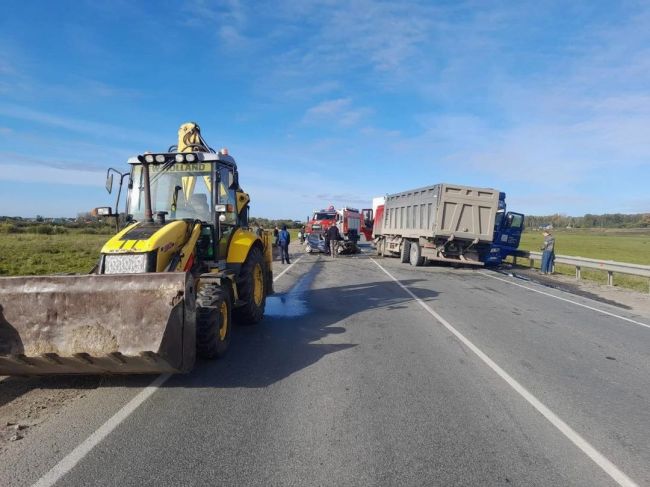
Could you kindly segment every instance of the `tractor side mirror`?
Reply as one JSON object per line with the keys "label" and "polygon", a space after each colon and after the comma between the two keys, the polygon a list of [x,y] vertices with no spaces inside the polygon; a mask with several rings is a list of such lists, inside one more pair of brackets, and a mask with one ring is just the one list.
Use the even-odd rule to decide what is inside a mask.
{"label": "tractor side mirror", "polygon": [[107,176],[105,185],[106,189],[109,194],[112,192],[113,180],[113,174],[109,172],[109,173]]}
{"label": "tractor side mirror", "polygon": [[112,208],[110,207],[96,207],[91,213],[95,216],[113,216]]}

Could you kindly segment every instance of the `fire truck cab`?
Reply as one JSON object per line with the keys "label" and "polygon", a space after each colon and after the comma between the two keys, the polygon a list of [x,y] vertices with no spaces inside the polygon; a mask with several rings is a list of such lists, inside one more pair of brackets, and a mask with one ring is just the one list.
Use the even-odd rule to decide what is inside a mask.
{"label": "fire truck cab", "polygon": [[337,210],[334,206],[330,206],[326,209],[314,211],[313,215],[306,225],[306,234],[309,235],[313,233],[321,234],[328,230],[332,225],[336,225],[344,239],[353,241],[355,242],[359,240],[359,236],[362,228],[362,213],[357,209],[347,207]]}

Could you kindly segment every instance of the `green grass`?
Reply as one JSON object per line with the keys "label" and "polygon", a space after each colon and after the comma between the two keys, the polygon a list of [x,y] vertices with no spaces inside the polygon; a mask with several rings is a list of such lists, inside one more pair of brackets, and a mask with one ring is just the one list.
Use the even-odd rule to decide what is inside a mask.
{"label": "green grass", "polygon": [[[556,238],[555,253],[557,254],[641,264],[650,265],[650,230],[646,229],[630,230],[579,230],[564,230],[552,232]],[[522,237],[520,248],[527,250],[539,251],[543,241],[542,232],[525,232]]]}
{"label": "green grass", "polygon": [[0,234],[0,275],[8,276],[19,275],[38,275],[62,273],[88,273],[95,264],[99,256],[100,249],[110,236],[104,235],[66,234],[56,235],[15,234]]}
{"label": "green grass", "polygon": [[[565,255],[632,263],[650,265],[650,229],[574,229],[570,230],[558,230],[553,232],[556,239],[555,250],[556,255]],[[643,292],[648,292],[649,286],[648,279],[629,275],[614,273],[614,285],[637,290]],[[520,247],[522,250],[539,251],[543,241],[543,233],[536,231],[528,231],[523,234]],[[606,284],[608,275],[603,271],[582,269],[582,278]],[[575,267],[557,264],[555,268],[556,273],[575,276]],[[535,267],[539,267],[538,260]]]}
{"label": "green grass", "polygon": [[[23,233],[19,234],[12,234],[0,233],[0,276],[39,275],[66,273],[88,273],[97,262],[101,248],[111,235],[70,234],[44,235]],[[298,241],[297,229],[289,229],[293,243]]]}
{"label": "green grass", "polygon": [[[72,234],[50,235],[24,234],[0,234],[0,275],[37,275],[61,273],[87,273],[95,265],[101,248],[109,236],[105,235]],[[650,265],[650,230],[563,230],[555,232],[557,254],[603,259]],[[614,274],[615,285],[648,293],[648,279],[620,274]],[[542,232],[525,232],[522,238],[521,249],[538,251],[543,241]],[[583,278],[606,284],[606,272],[582,269]],[[571,276],[575,275],[575,270],[572,266],[556,265],[556,272]],[[297,229],[290,229],[292,241],[297,241]]]}

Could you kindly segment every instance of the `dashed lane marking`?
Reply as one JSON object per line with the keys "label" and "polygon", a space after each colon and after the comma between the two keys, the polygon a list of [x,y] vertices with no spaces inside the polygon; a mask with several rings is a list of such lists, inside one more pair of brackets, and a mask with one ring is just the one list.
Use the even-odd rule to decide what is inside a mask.
{"label": "dashed lane marking", "polygon": [[[172,374],[161,374],[131,400],[79,445],[74,449],[36,482],[32,487],[48,487],[52,486],[65,475],[69,472],[102,441],[125,420],[160,387],[170,378]],[[292,263],[277,276],[272,280],[275,282],[281,277],[303,257],[302,255]]]}
{"label": "dashed lane marking", "polygon": [[281,277],[287,272],[297,263],[305,256],[303,255],[296,259],[295,259],[293,263],[292,263],[273,279],[273,282],[277,281],[280,277]]}

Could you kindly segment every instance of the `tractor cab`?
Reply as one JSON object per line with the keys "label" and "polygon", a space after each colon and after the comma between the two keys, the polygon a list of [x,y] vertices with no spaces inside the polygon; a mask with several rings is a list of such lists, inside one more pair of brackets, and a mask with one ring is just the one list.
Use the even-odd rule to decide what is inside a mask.
{"label": "tractor cab", "polygon": [[[222,153],[167,153],[165,154],[146,154],[129,159],[131,170],[127,203],[127,213],[133,220],[142,221],[147,219],[146,208],[146,177],[148,179],[151,202],[151,214],[161,221],[190,219],[215,224],[217,218],[223,223],[233,225],[238,224],[238,216],[235,193],[239,190],[237,169],[234,159]],[[149,163],[147,159],[155,161]]]}
{"label": "tractor cab", "polygon": [[247,226],[249,197],[239,188],[237,167],[234,159],[226,153],[189,152],[183,153],[145,154],[128,159],[131,167],[127,200],[127,220],[141,222],[140,228],[160,228],[170,222],[181,221],[188,223],[201,222],[203,228],[201,241],[208,260],[217,260],[225,258],[229,239],[235,229]]}

